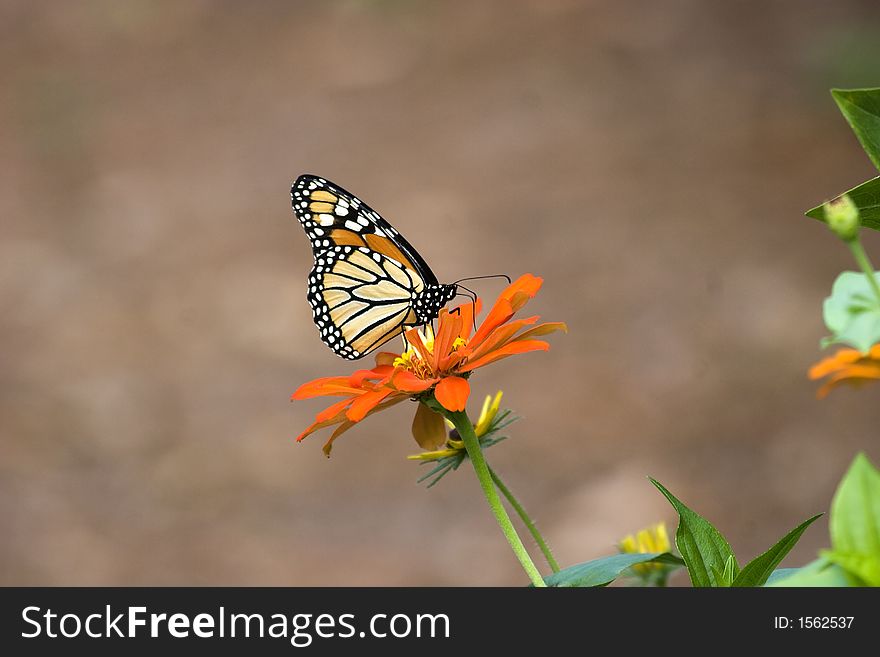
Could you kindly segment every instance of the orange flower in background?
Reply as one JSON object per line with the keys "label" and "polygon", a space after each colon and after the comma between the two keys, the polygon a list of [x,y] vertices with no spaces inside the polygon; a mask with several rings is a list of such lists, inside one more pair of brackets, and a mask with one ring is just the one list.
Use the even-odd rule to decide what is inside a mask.
{"label": "orange flower in background", "polygon": [[809,379],[814,380],[829,377],[817,392],[817,398],[823,398],[835,387],[840,384],[860,385],[870,381],[880,379],[880,344],[873,346],[867,355],[855,349],[841,349],[832,356],[824,359],[812,366],[809,372]]}
{"label": "orange flower in background", "polygon": [[[549,343],[535,338],[560,330],[567,331],[565,324],[560,322],[537,324],[538,315],[513,321],[513,316],[539,291],[543,280],[530,274],[524,274],[501,293],[481,325],[472,334],[474,314],[480,311],[480,301],[463,305],[450,312],[444,309],[439,313],[436,335],[413,328],[404,333],[409,347],[401,354],[382,352],[376,355],[376,366],[369,370],[360,370],[349,376],[326,377],[304,384],[292,395],[292,399],[304,399],[321,396],[341,396],[340,400],[317,415],[314,423],[297,438],[298,442],[318,429],[338,425],[323,449],[328,456],[336,438],[366,417],[402,401],[432,391],[436,401],[449,411],[464,411],[470,392],[470,386],[467,379],[474,370],[511,355],[549,349]],[[417,442],[426,449],[436,447],[433,432],[424,428],[437,424],[424,415],[429,409],[421,404],[413,428]]]}

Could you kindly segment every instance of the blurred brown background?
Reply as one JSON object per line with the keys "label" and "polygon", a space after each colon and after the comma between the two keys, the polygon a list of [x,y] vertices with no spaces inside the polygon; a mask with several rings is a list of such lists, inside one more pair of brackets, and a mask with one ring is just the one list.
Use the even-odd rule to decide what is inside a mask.
{"label": "blurred brown background", "polygon": [[[828,94],[828,87],[880,85],[880,6],[865,2],[270,2],[3,2],[0,6],[0,222],[0,528],[0,584],[515,585],[525,579],[496,526],[467,467],[429,491],[418,485],[408,403],[370,419],[340,440],[329,462],[321,454],[322,435],[293,443],[324,402],[288,402],[288,395],[305,380],[354,370],[319,343],[304,296],[311,251],[289,208],[289,184],[300,172],[316,172],[349,188],[389,218],[421,250],[441,279],[498,272],[540,274],[546,285],[529,309],[570,324],[570,335],[551,336],[552,351],[504,361],[475,375],[473,407],[498,387],[523,419],[488,457],[538,520],[564,565],[610,553],[621,535],[674,514],[644,477],[651,474],[721,527],[741,557],[750,558],[807,516],[827,509],[835,484],[857,449],[878,457],[876,391],[838,391],[819,403],[804,372],[820,355],[821,303],[838,271],[853,267],[845,248],[803,210],[875,174]],[[828,541],[825,523],[810,529],[785,565],[804,564]],[[490,299],[501,287],[492,281],[476,285]],[[880,260],[880,241],[867,243]]]}

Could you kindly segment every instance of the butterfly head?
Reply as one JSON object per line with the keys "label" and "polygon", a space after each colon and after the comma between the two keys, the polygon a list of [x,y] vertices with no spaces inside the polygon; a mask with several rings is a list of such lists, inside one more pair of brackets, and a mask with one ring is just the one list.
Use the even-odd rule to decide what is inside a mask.
{"label": "butterfly head", "polygon": [[419,324],[426,324],[436,319],[441,309],[455,297],[458,291],[458,286],[454,284],[435,284],[431,285],[427,285],[423,290],[415,299],[413,303],[413,307]]}

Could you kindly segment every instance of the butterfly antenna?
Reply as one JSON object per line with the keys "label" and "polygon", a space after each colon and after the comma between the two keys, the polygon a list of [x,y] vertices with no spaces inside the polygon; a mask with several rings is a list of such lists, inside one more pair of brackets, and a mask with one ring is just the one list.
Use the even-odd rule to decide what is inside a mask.
{"label": "butterfly antenna", "polygon": [[473,326],[474,331],[476,331],[476,310],[477,296],[475,292],[466,287],[462,285],[456,284],[461,288],[471,294],[458,293],[461,295],[471,299],[473,305],[474,311],[472,314]]}
{"label": "butterfly antenna", "polygon": [[496,278],[504,278],[509,285],[512,282],[510,277],[505,274],[497,274],[495,275],[489,275],[463,278],[453,283],[457,285],[463,281],[480,280]]}

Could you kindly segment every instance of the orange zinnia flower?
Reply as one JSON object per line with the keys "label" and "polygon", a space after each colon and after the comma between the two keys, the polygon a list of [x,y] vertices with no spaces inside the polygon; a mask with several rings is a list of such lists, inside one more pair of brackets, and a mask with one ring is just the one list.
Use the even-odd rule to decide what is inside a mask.
{"label": "orange zinnia flower", "polygon": [[880,343],[873,346],[867,355],[855,349],[841,349],[833,355],[813,365],[809,371],[809,378],[814,381],[827,376],[829,377],[817,392],[817,398],[823,398],[837,385],[843,383],[858,385],[874,380],[880,379]]}
{"label": "orange zinnia flower", "polygon": [[[424,334],[414,327],[404,334],[409,347],[401,354],[382,352],[376,355],[376,366],[369,370],[360,370],[349,376],[325,377],[304,384],[292,395],[292,399],[304,399],[321,396],[342,396],[340,400],[317,415],[314,423],[297,438],[298,442],[318,429],[338,425],[323,449],[328,456],[336,438],[367,416],[407,399],[432,392],[437,402],[450,411],[464,411],[470,390],[467,379],[474,370],[507,356],[549,348],[549,343],[534,338],[559,330],[567,330],[564,323],[557,322],[535,325],[539,316],[511,321],[513,317],[540,289],[543,279],[525,273],[502,292],[483,322],[471,336],[474,315],[480,311],[480,300],[460,306],[451,312],[443,310],[439,314],[436,335]],[[437,422],[429,418],[437,415],[421,403],[414,424],[414,435],[423,448],[436,447],[430,434],[440,435],[424,428]]]}

